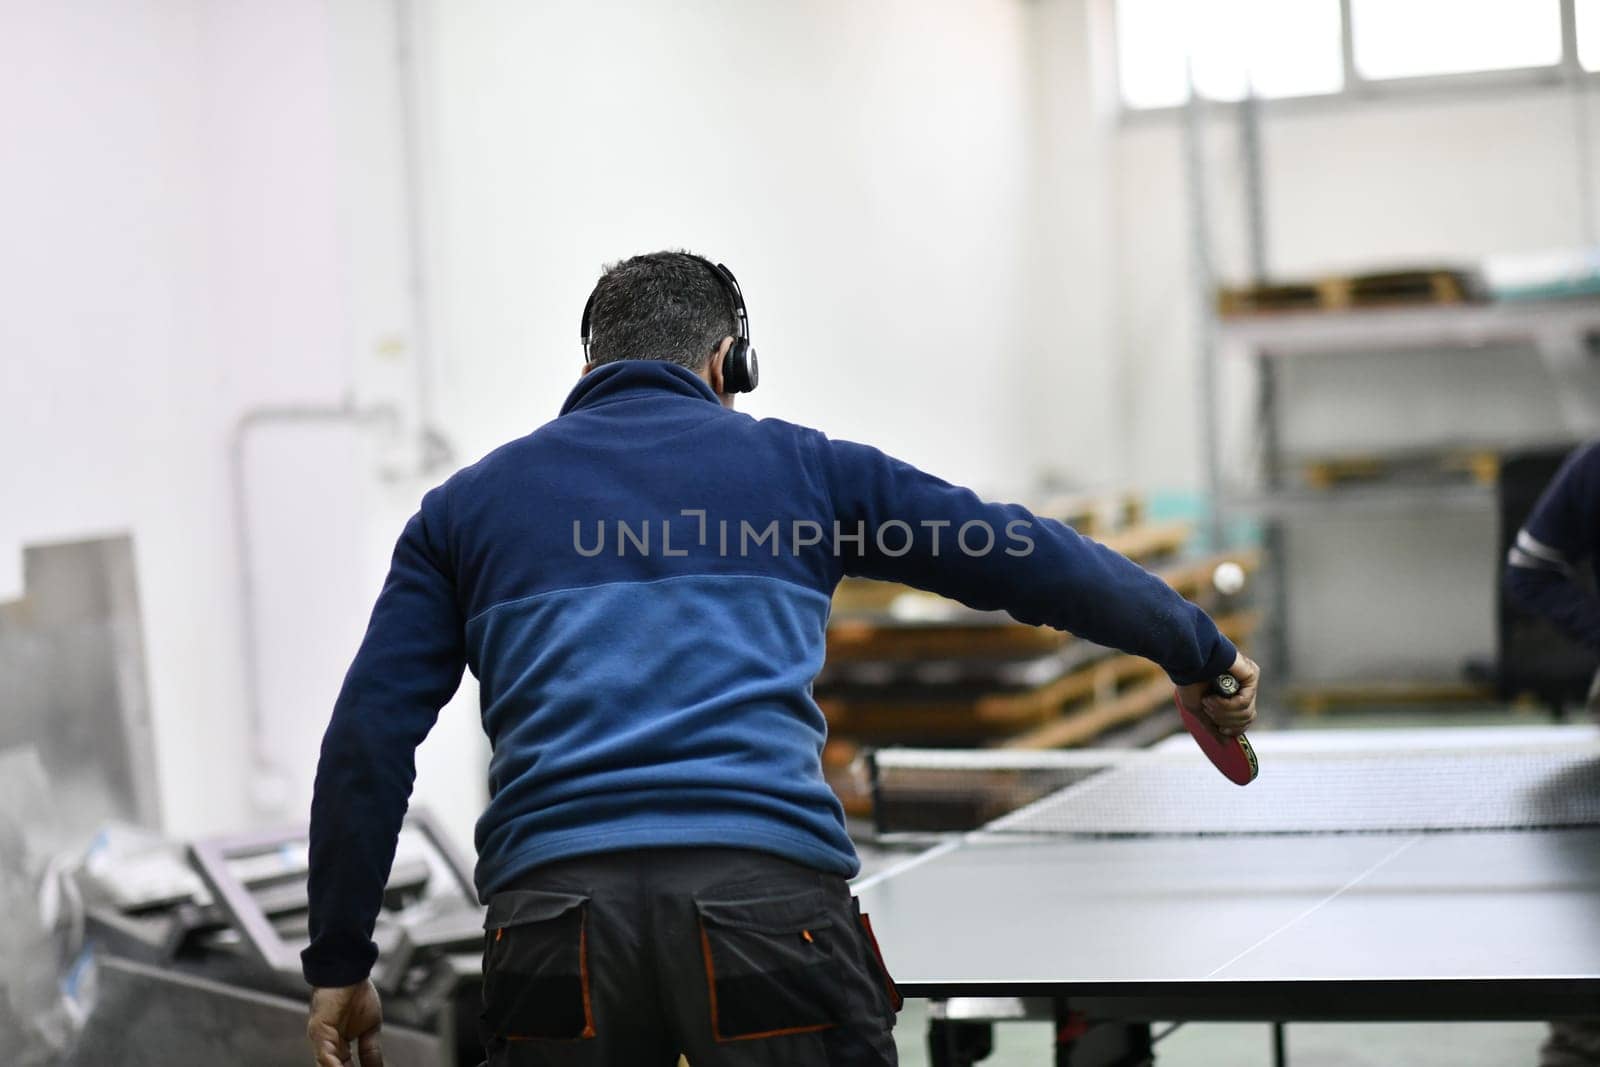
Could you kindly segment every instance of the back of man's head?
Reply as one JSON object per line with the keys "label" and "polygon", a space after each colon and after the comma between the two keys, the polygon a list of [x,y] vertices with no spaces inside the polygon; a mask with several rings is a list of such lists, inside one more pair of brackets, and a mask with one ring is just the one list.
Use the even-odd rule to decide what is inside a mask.
{"label": "back of man's head", "polygon": [[688,253],[669,251],[636,256],[607,266],[594,291],[590,322],[589,361],[596,365],[628,359],[666,361],[700,372],[724,338],[736,335],[736,324],[731,296],[708,263]]}

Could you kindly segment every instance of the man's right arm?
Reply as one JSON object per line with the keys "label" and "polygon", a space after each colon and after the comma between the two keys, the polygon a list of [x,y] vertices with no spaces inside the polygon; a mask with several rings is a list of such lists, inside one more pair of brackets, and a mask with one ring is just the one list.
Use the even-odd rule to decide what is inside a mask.
{"label": "man's right arm", "polygon": [[302,954],[303,977],[313,987],[338,989],[366,979],[379,953],[372,936],[415,777],[415,750],[432,728],[440,710],[458,688],[464,668],[463,624],[444,546],[446,490],[430,491],[396,543],[391,567],[362,642],[338,696],[323,740],[316,775],[309,834],[308,919],[310,942]]}
{"label": "man's right arm", "polygon": [[840,533],[865,532],[860,544],[846,540],[845,573],[899,582],[944,595],[979,610],[1005,610],[1021,622],[1066,630],[1081,638],[1153,660],[1180,686],[1207,681],[1231,669],[1238,652],[1207,615],[1147,570],[1057,521],[1036,516],[1023,506],[988,503],[969,490],[943,481],[871,447],[847,441],[823,441]]}

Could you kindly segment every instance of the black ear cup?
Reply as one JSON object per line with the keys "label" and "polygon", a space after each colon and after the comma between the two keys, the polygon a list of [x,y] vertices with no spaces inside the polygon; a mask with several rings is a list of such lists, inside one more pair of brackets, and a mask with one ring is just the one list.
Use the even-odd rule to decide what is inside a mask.
{"label": "black ear cup", "polygon": [[722,369],[724,390],[729,394],[752,392],[759,383],[759,366],[756,351],[747,338],[736,338],[724,359]]}

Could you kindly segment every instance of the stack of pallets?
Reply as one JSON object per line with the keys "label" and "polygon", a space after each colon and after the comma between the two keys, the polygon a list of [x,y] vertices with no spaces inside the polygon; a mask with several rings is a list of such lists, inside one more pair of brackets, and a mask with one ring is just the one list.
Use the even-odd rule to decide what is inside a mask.
{"label": "stack of pallets", "polygon": [[[995,746],[1022,749],[1074,747],[1098,742],[1117,730],[1133,730],[1145,742],[1178,727],[1177,716],[1167,715],[1173,687],[1156,665],[1047,628],[1024,625],[999,612],[977,612],[934,595],[887,583],[850,579],[839,587],[828,635],[827,661],[814,692],[829,722],[831,739],[824,761],[848,807],[859,812],[867,802],[864,789],[852,770],[862,746],[905,745]],[[1247,643],[1259,621],[1244,595],[1224,597],[1213,588],[1212,576],[1219,563],[1235,561],[1249,574],[1260,564],[1256,549],[1197,556],[1184,553],[1192,532],[1187,522],[1148,522],[1135,501],[1078,512],[1059,506],[1052,509],[1103,543],[1147,566],[1186,596],[1211,611],[1231,640]]]}

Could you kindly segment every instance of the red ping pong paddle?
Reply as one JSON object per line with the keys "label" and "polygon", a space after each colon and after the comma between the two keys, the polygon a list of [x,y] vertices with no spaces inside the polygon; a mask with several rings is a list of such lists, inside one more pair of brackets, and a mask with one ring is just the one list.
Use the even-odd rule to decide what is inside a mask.
{"label": "red ping pong paddle", "polygon": [[[1228,737],[1217,734],[1212,724],[1200,715],[1190,711],[1175,694],[1175,699],[1184,725],[1204,754],[1227,779],[1241,786],[1247,785],[1257,777],[1259,765],[1252,746],[1245,736]],[[1239,692],[1240,684],[1231,674],[1222,674],[1213,683],[1214,690],[1221,695],[1231,697]]]}

